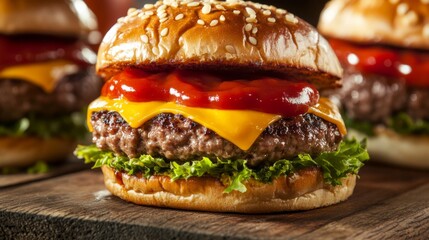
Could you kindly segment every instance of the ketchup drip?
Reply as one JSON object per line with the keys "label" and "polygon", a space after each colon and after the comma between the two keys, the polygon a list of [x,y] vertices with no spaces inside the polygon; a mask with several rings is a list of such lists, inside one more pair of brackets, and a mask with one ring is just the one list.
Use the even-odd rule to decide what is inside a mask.
{"label": "ketchup drip", "polygon": [[48,36],[28,35],[10,36],[0,35],[0,51],[1,55],[0,60],[0,70],[11,66],[45,61],[61,59],[69,60],[79,65],[87,66],[95,63],[95,54],[87,47],[85,43],[80,40],[76,39],[61,38]]}
{"label": "ketchup drip", "polygon": [[164,73],[148,73],[144,71],[136,69],[127,69],[122,72],[112,77],[104,86],[101,94],[112,99],[123,98],[133,102],[163,101],[168,102],[174,102],[185,106],[218,109],[253,110],[268,113],[277,114],[287,117],[291,117],[306,113],[309,107],[315,105],[319,99],[319,94],[316,88],[311,84],[304,82],[295,82],[279,79],[266,77],[252,80],[232,79],[228,75],[228,81],[218,75],[198,72],[194,72],[178,70]]}
{"label": "ketchup drip", "polygon": [[390,77],[404,79],[408,85],[420,87],[429,87],[429,52],[426,51],[418,52],[416,50],[391,48],[379,46],[358,45],[335,39],[331,39],[329,42],[335,51],[342,65],[361,72],[382,75]]}

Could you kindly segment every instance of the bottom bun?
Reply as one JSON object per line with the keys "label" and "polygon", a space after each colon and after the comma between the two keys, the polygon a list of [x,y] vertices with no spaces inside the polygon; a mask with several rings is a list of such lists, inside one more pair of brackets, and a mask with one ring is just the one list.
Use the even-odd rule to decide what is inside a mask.
{"label": "bottom bun", "polygon": [[38,161],[49,162],[54,162],[64,160],[66,156],[72,153],[77,143],[73,140],[62,139],[58,138],[46,139],[34,137],[0,137],[0,167],[23,167],[30,166]]}
{"label": "bottom bun", "polygon": [[243,193],[238,192],[224,193],[225,187],[219,180],[211,177],[192,177],[187,180],[181,179],[173,181],[167,176],[153,176],[149,178],[145,178],[118,172],[108,166],[102,166],[106,188],[113,194],[125,200],[136,204],[163,207],[192,210],[220,212],[263,213],[302,210],[307,210],[330,205],[346,200],[353,192],[356,181],[356,175],[351,175],[343,179],[341,186],[332,186],[324,184],[322,172],[316,168],[303,169],[288,177],[283,176],[276,179],[270,185],[251,180],[246,183],[247,191]]}
{"label": "bottom bun", "polygon": [[375,137],[369,137],[361,133],[354,130],[349,130],[349,135],[353,136],[359,139],[367,138],[367,148],[372,160],[391,164],[401,166],[422,169],[429,169],[429,136],[401,135],[389,129],[382,127],[377,127],[375,130]]}

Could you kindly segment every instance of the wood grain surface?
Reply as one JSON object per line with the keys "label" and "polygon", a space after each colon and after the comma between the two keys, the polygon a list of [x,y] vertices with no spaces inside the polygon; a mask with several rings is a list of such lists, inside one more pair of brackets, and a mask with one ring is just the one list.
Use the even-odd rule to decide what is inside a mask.
{"label": "wood grain surface", "polygon": [[105,191],[100,170],[86,170],[6,188],[0,188],[0,238],[11,239],[60,239],[64,238],[117,239],[348,239],[429,239],[429,172],[402,169],[371,164],[362,169],[354,195],[347,201],[333,206],[309,211],[274,214],[251,215],[224,213],[197,212],[139,206],[125,202]]}

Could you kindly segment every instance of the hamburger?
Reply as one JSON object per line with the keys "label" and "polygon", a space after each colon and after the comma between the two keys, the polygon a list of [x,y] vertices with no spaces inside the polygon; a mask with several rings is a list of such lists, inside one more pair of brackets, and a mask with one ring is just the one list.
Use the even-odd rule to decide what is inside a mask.
{"label": "hamburger", "polygon": [[72,153],[77,143],[76,140],[87,132],[85,124],[85,113],[83,109],[98,96],[101,86],[101,80],[95,73],[93,66],[96,60],[96,54],[88,48],[85,36],[96,27],[96,22],[91,13],[82,1],[50,0],[2,0],[0,4],[0,154],[0,168],[26,167],[34,164],[39,161],[50,162],[63,159]]}
{"label": "hamburger", "polygon": [[124,200],[143,205],[205,211],[254,213],[303,210],[326,206],[345,200],[352,194],[356,181],[356,174],[368,157],[365,147],[355,140],[342,140],[346,130],[336,107],[326,98],[319,98],[318,89],[337,87],[341,84],[342,69],[332,49],[313,27],[285,10],[257,3],[238,1],[159,1],[153,5],[148,3],[141,9],[130,9],[127,16],[120,18],[103,39],[98,54],[96,69],[98,74],[106,80],[100,97],[89,105],[88,124],[93,134],[94,146],[79,146],[75,153],[96,168],[101,167],[107,189]]}
{"label": "hamburger", "polygon": [[375,0],[350,0],[342,1],[334,0],[327,4],[321,16],[318,27],[322,34],[328,37],[330,43],[344,68],[344,87],[331,95],[340,103],[345,115],[346,123],[355,135],[368,137],[368,149],[371,155],[376,159],[387,163],[410,167],[429,169],[429,71],[429,1],[397,0],[393,1]]}

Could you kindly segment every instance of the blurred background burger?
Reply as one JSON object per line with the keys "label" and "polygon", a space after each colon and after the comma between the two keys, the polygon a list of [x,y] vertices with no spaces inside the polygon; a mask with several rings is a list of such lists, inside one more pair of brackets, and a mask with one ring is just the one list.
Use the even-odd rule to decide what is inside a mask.
{"label": "blurred background burger", "polygon": [[345,113],[346,123],[360,134],[368,136],[368,148],[374,159],[401,165],[422,168],[429,168],[429,15],[429,1],[415,0],[333,0],[327,4],[320,18],[319,29],[329,40],[345,70],[343,88],[336,92],[335,96]]}
{"label": "blurred background burger", "polygon": [[92,13],[86,6],[84,2],[79,0],[1,0],[0,5],[0,155],[0,168],[9,167],[29,166],[38,161],[49,162],[64,159],[71,153],[78,139],[84,136],[86,131],[84,123],[83,110],[92,99],[97,96],[100,88],[100,80],[94,73],[92,66],[95,62],[97,56],[87,45],[87,36],[96,29],[97,25]]}

